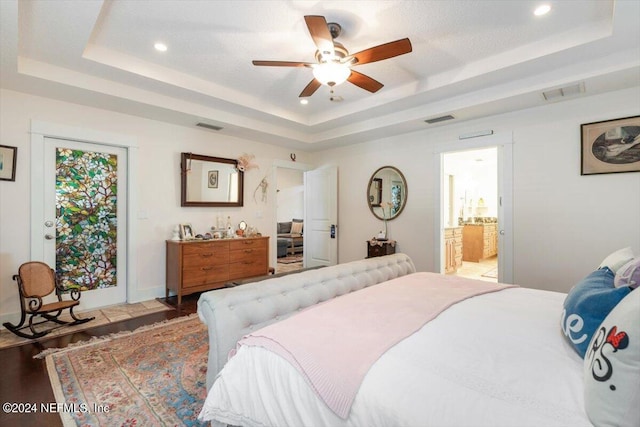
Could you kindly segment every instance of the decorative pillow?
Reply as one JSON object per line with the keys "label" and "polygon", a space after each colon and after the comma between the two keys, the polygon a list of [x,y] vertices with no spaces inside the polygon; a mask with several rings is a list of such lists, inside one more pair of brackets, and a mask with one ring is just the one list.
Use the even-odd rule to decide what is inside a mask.
{"label": "decorative pillow", "polygon": [[615,287],[627,286],[633,289],[637,288],[640,283],[640,257],[631,260],[620,268],[615,274],[614,283]]}
{"label": "decorative pillow", "polygon": [[635,257],[630,247],[627,247],[614,252],[605,258],[598,268],[608,267],[610,269],[615,273],[617,272],[620,267],[621,267],[629,261]]}
{"label": "decorative pillow", "polygon": [[585,407],[588,416],[594,425],[599,426],[637,427],[640,422],[640,290],[635,290],[622,300],[611,312],[601,324],[591,341],[584,361]]}
{"label": "decorative pillow", "polygon": [[287,234],[291,232],[292,223],[290,222],[278,222],[277,225],[278,226],[277,233],[280,234]]}
{"label": "decorative pillow", "polygon": [[570,290],[564,302],[564,309],[562,315],[561,324],[564,334],[578,354],[583,358],[587,349],[592,336],[609,312],[631,291],[629,287],[614,288],[614,273],[607,267],[595,271],[583,279]]}
{"label": "decorative pillow", "polygon": [[302,234],[303,228],[303,223],[301,222],[294,222],[296,221],[292,222],[291,233],[294,234]]}

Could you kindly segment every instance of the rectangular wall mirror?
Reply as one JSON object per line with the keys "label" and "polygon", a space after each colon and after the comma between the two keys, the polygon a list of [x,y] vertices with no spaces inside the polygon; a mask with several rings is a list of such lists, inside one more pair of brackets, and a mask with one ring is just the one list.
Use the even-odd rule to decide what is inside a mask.
{"label": "rectangular wall mirror", "polygon": [[181,206],[199,206],[220,207],[227,206],[232,207],[243,206],[243,172],[238,170],[236,160],[188,153],[181,153]]}

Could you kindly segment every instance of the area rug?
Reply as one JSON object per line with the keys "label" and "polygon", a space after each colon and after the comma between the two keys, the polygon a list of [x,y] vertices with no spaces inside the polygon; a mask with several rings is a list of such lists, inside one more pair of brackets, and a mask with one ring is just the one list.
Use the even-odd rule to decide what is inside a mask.
{"label": "area rug", "polygon": [[303,258],[303,254],[297,254],[295,255],[291,255],[284,257],[279,258],[278,257],[277,262],[283,264],[290,264],[298,262],[302,262]]}
{"label": "area rug", "polygon": [[63,426],[194,426],[207,425],[196,420],[206,396],[206,370],[208,350],[207,328],[195,314],[134,330],[77,344],[66,348],[46,352],[46,364],[56,401],[64,406],[61,415]]}
{"label": "area rug", "polygon": [[[29,339],[20,337],[5,329],[0,332],[0,349],[22,345],[37,341],[44,341],[54,337],[84,330],[111,323],[138,317],[158,312],[175,309],[157,300],[150,300],[138,303],[126,304],[120,304],[94,310],[75,313],[80,317],[84,318],[91,317],[95,317],[93,321],[78,325],[56,329],[45,336],[38,339]],[[36,330],[45,329],[53,325],[49,322],[36,327]],[[69,321],[72,320],[67,311],[61,315],[61,319]]]}

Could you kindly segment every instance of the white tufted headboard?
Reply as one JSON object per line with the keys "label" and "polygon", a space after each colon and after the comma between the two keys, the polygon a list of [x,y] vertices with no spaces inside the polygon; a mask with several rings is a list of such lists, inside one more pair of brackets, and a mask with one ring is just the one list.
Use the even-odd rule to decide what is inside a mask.
{"label": "white tufted headboard", "polygon": [[274,278],[235,287],[211,291],[202,294],[198,302],[198,313],[201,320],[208,326],[209,342],[209,354],[207,376],[207,391],[211,388],[218,373],[227,361],[229,351],[234,348],[237,342],[242,336],[289,316],[298,311],[310,306],[347,293],[415,272],[415,267],[411,259],[405,254],[395,254],[382,257],[377,257]]}

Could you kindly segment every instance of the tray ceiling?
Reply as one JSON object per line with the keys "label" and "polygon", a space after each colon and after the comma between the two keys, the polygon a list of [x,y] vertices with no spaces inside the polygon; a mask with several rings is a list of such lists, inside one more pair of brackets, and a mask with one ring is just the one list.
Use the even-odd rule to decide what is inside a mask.
{"label": "tray ceiling", "polygon": [[[429,125],[423,120],[449,114],[457,121],[640,85],[640,1],[548,1],[552,9],[546,16],[533,16],[540,1],[171,1],[4,0],[0,2],[2,41],[2,87],[191,126],[201,122],[224,128],[217,132],[311,151],[443,125],[452,121]],[[404,37],[410,38],[414,52],[356,68],[385,85],[374,95],[348,83],[334,87],[340,102],[331,102],[328,87],[322,87],[302,106],[297,96],[313,77],[309,68],[254,67],[252,59],[314,62],[315,47],[302,18],[306,15],[322,15],[343,27],[339,40],[351,53]],[[581,83],[584,91],[547,102],[541,92]],[[165,53],[153,49],[156,41],[168,45]]]}

